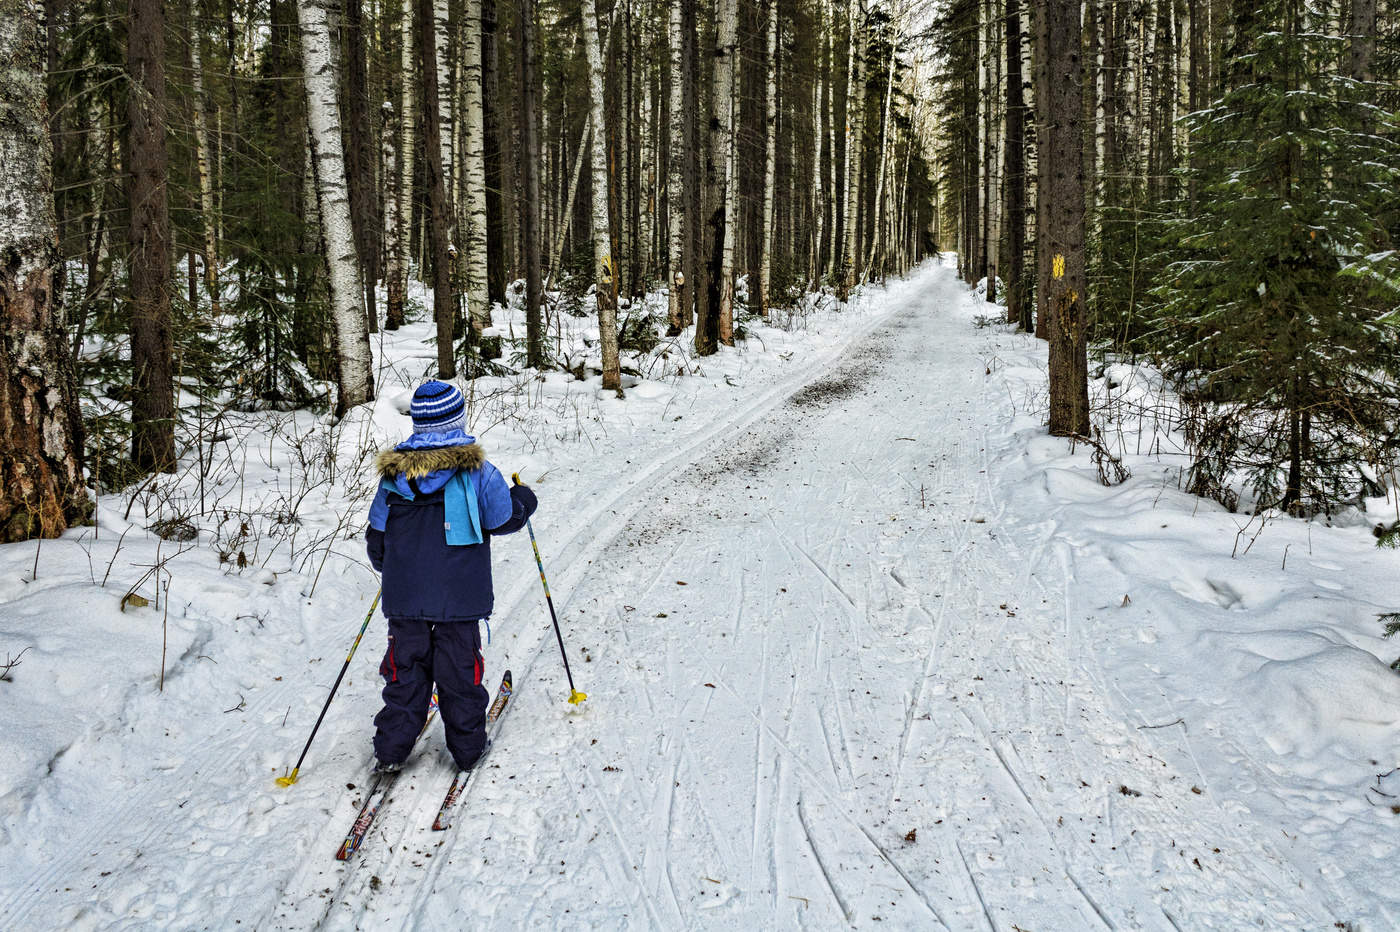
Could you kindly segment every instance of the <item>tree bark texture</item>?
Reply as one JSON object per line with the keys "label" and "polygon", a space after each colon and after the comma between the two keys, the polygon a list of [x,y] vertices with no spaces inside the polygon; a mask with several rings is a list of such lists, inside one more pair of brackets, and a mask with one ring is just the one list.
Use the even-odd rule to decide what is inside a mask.
{"label": "tree bark texture", "polygon": [[[387,192],[386,217],[388,245],[386,328],[394,331],[404,322],[413,208],[414,157],[416,148],[414,91],[415,31],[414,0],[402,0],[399,20],[400,58],[398,105],[393,136],[395,180],[391,190]],[[386,157],[384,170],[388,171],[390,163]],[[385,138],[388,147],[390,136],[386,131]]]}
{"label": "tree bark texture", "polygon": [[1046,299],[1049,317],[1050,434],[1060,436],[1089,434],[1087,387],[1087,348],[1085,302],[1084,207],[1081,38],[1079,0],[1046,0],[1041,7],[1046,24],[1041,31],[1044,74],[1048,82],[1041,99],[1045,108],[1039,116],[1048,184],[1044,234],[1050,262]]}
{"label": "tree bark texture", "polygon": [[[221,300],[218,281],[219,262],[211,151],[204,91],[201,46],[202,39],[197,29],[192,28],[189,33],[194,129],[204,250],[204,277],[213,315],[219,315]],[[191,20],[195,13],[195,5],[190,3]]]}
{"label": "tree bark texture", "polygon": [[298,7],[304,80],[308,104],[307,112],[321,223],[321,235],[327,264],[331,318],[335,329],[339,390],[335,411],[339,415],[374,398],[372,362],[363,297],[364,292],[353,232],[343,151],[332,42],[326,0],[299,0]]}
{"label": "tree bark texture", "polygon": [[702,135],[698,116],[700,108],[700,60],[696,0],[681,0],[681,58],[682,108],[686,116],[682,135],[683,171],[682,268],[690,298],[684,302],[682,314],[685,326],[690,323],[688,316],[692,307],[696,324],[696,344],[698,348],[700,328],[708,318],[707,304],[708,296],[702,252],[702,187],[701,164]]}
{"label": "tree bark texture", "polygon": [[1377,38],[1377,0],[1350,0],[1347,31],[1349,36],[1348,57],[1348,74],[1354,80],[1368,82],[1375,80],[1373,67]]}
{"label": "tree bark texture", "polygon": [[682,29],[681,0],[670,0],[668,26],[670,72],[668,173],[666,191],[669,245],[668,306],[668,332],[675,336],[688,324],[687,303],[691,284],[684,275],[684,231],[686,207],[684,195],[685,121],[694,119],[694,113],[685,111],[682,45]]}
{"label": "tree bark texture", "polygon": [[765,121],[765,158],[762,219],[758,229],[761,243],[757,312],[765,318],[769,315],[772,268],[772,256],[778,133],[777,128],[777,73],[778,0],[768,0],[767,19]]}
{"label": "tree bark texture", "polygon": [[47,130],[47,105],[44,91],[45,45],[40,25],[44,6],[37,0],[0,0],[0,120],[0,186],[8,203],[0,217],[0,417],[0,543],[57,535],[86,518],[92,509],[82,479],[84,437],[76,390],[76,378],[60,307],[54,295],[58,250],[53,200],[52,143]]}
{"label": "tree bark texture", "polygon": [[451,242],[449,227],[450,207],[443,163],[432,155],[443,151],[440,136],[441,123],[439,109],[442,97],[438,84],[440,69],[436,59],[438,43],[433,0],[419,0],[417,9],[418,41],[423,90],[424,165],[429,206],[429,240],[431,245],[438,368],[438,379],[455,379],[456,371],[454,346],[456,313],[451,277],[454,248]]}
{"label": "tree bark texture", "polygon": [[467,0],[463,18],[461,75],[463,94],[462,118],[465,141],[461,162],[462,188],[466,203],[461,206],[465,213],[466,235],[464,265],[469,322],[475,341],[484,329],[492,324],[488,295],[487,224],[481,46],[481,0]]}
{"label": "tree bark texture", "polygon": [[845,160],[846,164],[844,225],[845,231],[844,261],[838,294],[844,302],[858,280],[859,238],[858,204],[860,191],[864,100],[864,17],[859,14],[860,0],[848,0],[850,37],[849,46]]}
{"label": "tree bark texture", "polygon": [[1024,134],[1025,109],[1022,72],[1022,32],[1019,0],[1005,0],[1006,96],[1006,133],[1004,159],[1005,209],[1007,220],[1007,318],[1009,323],[1018,323],[1027,331],[1032,329],[1025,285],[1026,194]]}
{"label": "tree bark texture", "polygon": [[[488,306],[498,303],[506,305],[506,260],[503,193],[505,186],[502,157],[503,139],[498,20],[496,0],[481,0],[482,44],[482,96],[484,127],[484,158],[487,228],[487,294]],[[533,167],[537,184],[542,165],[537,163]],[[517,46],[517,59],[525,54],[523,43]],[[536,129],[536,159],[539,154],[538,125]],[[537,199],[536,228],[539,237],[539,216]],[[537,71],[531,71],[536,83],[536,96],[538,87]],[[528,250],[528,238],[522,229],[522,237]],[[530,37],[532,50],[534,45],[532,24]],[[521,188],[525,188],[525,179],[521,177]],[[538,98],[535,107],[538,121]],[[522,84],[522,109],[524,89]],[[522,125],[522,149],[524,144]]]}
{"label": "tree bark texture", "polygon": [[542,296],[540,254],[540,196],[539,175],[540,153],[537,108],[537,64],[535,52],[535,0],[521,0],[519,23],[519,83],[521,90],[521,130],[523,157],[520,166],[524,197],[521,204],[521,223],[526,292],[527,363],[538,370],[545,368],[544,336],[540,308]]}
{"label": "tree bark texture", "polygon": [[718,336],[721,344],[734,346],[734,286],[738,221],[737,131],[739,121],[738,92],[740,63],[738,59],[738,0],[723,0],[720,10],[719,40],[724,46],[724,84],[716,83],[713,93],[725,96],[723,129],[720,134],[723,163],[722,212],[723,230],[721,237],[719,288]]}
{"label": "tree bark texture", "polygon": [[353,232],[365,289],[368,330],[375,333],[378,324],[375,285],[379,276],[379,241],[380,223],[375,175],[375,159],[369,100],[363,15],[361,0],[344,0],[344,23],[341,31],[344,51],[346,121],[344,136],[347,180]]}
{"label": "tree bark texture", "polygon": [[176,458],[174,439],[175,400],[173,386],[171,315],[171,274],[172,248],[167,196],[168,166],[166,144],[165,45],[164,36],[165,18],[163,0],[135,0],[129,5],[128,56],[129,91],[126,142],[128,182],[130,266],[129,285],[132,377],[132,460],[142,470],[174,471]]}
{"label": "tree bark texture", "polygon": [[617,278],[611,252],[612,233],[609,216],[609,181],[604,89],[604,72],[599,43],[599,26],[594,0],[582,0],[582,28],[590,78],[592,182],[593,191],[592,236],[594,248],[594,277],[602,360],[602,387],[622,395],[617,325]]}

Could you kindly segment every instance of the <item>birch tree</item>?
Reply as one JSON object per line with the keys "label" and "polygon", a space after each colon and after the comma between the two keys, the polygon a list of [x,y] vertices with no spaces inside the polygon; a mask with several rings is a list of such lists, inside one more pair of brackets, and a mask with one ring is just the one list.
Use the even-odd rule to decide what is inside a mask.
{"label": "birch tree", "polygon": [[599,44],[599,25],[594,0],[583,0],[581,26],[589,72],[591,125],[591,167],[593,194],[592,217],[592,239],[594,247],[594,277],[602,360],[602,387],[622,395],[617,324],[617,282],[611,250],[612,237],[608,198],[608,167],[604,109],[605,105],[604,73]]}
{"label": "birch tree", "polygon": [[44,78],[43,5],[37,0],[0,0],[0,114],[0,185],[8,200],[0,226],[0,328],[0,543],[58,535],[87,516],[91,509],[82,479],[83,428],[78,407],[75,373],[53,284],[58,261],[50,137],[46,128],[47,111]]}
{"label": "birch tree", "polygon": [[684,219],[683,174],[685,143],[683,122],[687,119],[683,98],[681,0],[669,0],[668,49],[670,67],[669,124],[669,161],[666,187],[669,244],[668,309],[669,333],[676,336],[688,322],[686,311],[686,281],[683,270],[683,241]]}
{"label": "birch tree", "polygon": [[385,171],[393,164],[394,182],[386,197],[387,306],[385,329],[395,330],[403,323],[409,268],[408,262],[415,155],[414,121],[414,0],[402,0],[400,12],[400,65],[398,77],[400,87],[394,134],[384,133]]}
{"label": "birch tree", "polygon": [[488,298],[487,223],[484,135],[485,130],[482,93],[481,0],[467,0],[463,16],[461,76],[463,105],[461,116],[464,128],[464,148],[461,166],[466,230],[466,254],[464,264],[468,313],[474,343],[492,322]]}
{"label": "birch tree", "polygon": [[[723,345],[734,346],[734,304],[735,242],[737,230],[737,151],[736,142],[738,67],[737,57],[738,41],[738,0],[722,0],[719,16],[717,45],[722,46],[723,54],[717,48],[715,96],[722,98],[722,121],[716,134],[719,157],[723,159],[722,214],[723,226],[719,281],[718,336]],[[720,80],[722,59],[724,76]]]}
{"label": "birch tree", "polygon": [[439,109],[443,97],[438,86],[439,69],[434,6],[430,0],[419,0],[417,9],[418,45],[423,87],[423,111],[425,174],[429,205],[428,241],[430,245],[433,276],[434,315],[436,327],[438,378],[447,380],[456,376],[454,345],[456,317],[456,308],[452,293],[451,270],[456,248],[451,242],[450,219],[451,211],[444,163],[432,155],[442,151],[439,136],[441,125]]}
{"label": "birch tree", "polygon": [[[218,277],[219,259],[216,232],[216,218],[207,114],[203,81],[201,46],[202,38],[197,28],[191,28],[189,38],[195,142],[201,213],[201,223],[204,242],[204,272],[205,286],[211,302],[212,315],[220,315],[220,299]],[[195,20],[195,6],[192,1],[189,10],[191,23]]]}
{"label": "birch tree", "polygon": [[766,129],[764,183],[764,196],[760,236],[762,237],[758,292],[758,312],[766,318],[769,312],[772,263],[773,225],[777,146],[777,71],[778,0],[768,0],[766,59],[767,63],[765,125]]}
{"label": "birch tree", "polygon": [[839,296],[844,301],[856,283],[859,245],[859,203],[861,169],[864,98],[864,79],[862,63],[864,56],[864,27],[863,16],[860,12],[860,0],[849,0],[849,34],[845,168],[845,204],[844,223],[845,229],[844,262],[840,279]]}
{"label": "birch tree", "polygon": [[298,0],[298,11],[307,111],[321,225],[321,233],[327,265],[331,318],[335,330],[339,389],[336,407],[337,416],[374,398],[372,364],[362,283],[351,221],[330,29],[326,4],[335,0]]}

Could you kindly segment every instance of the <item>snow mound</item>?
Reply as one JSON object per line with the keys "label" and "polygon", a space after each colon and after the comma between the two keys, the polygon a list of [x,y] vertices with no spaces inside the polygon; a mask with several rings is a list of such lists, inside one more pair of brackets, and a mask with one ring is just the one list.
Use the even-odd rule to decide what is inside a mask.
{"label": "snow mound", "polygon": [[1343,757],[1388,761],[1400,743],[1400,677],[1371,653],[1355,647],[1336,645],[1295,658],[1269,660],[1242,681],[1242,687],[1256,693],[1266,741],[1276,753],[1315,758],[1333,749]]}

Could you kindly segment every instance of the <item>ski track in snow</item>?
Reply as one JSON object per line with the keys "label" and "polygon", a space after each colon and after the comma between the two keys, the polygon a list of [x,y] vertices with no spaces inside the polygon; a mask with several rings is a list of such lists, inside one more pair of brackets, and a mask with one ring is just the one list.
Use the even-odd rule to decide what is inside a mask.
{"label": "ski track in snow", "polygon": [[[266,929],[618,928],[748,928],[1147,929],[1326,929],[1361,892],[1338,872],[1308,867],[1271,822],[1217,799],[1186,730],[1140,730],[1140,723],[1181,714],[1164,687],[1158,708],[1140,709],[1087,647],[1088,575],[1114,572],[1062,536],[1043,512],[1022,517],[997,495],[1016,423],[1007,388],[986,358],[993,335],[970,325],[976,306],[948,269],[926,267],[888,291],[889,306],[837,357],[770,386],[645,466],[628,470],[540,541],[578,685],[591,698],[572,714],[551,628],[539,624],[486,658],[492,684],[511,666],[517,691],[493,749],[447,833],[427,830],[450,776],[443,767],[410,767],[351,865],[332,860],[359,793],[322,789],[294,841],[264,819],[267,877],[246,879],[259,893],[242,926]],[[127,853],[122,867],[94,888],[104,907],[86,925],[138,927],[151,912],[130,877],[145,847],[191,827],[167,811],[190,788],[174,776],[150,782],[116,804],[100,833]],[[0,926],[34,925],[55,883],[75,870],[86,849],[35,869],[0,907]],[[517,554],[498,589],[497,618],[526,617],[540,601],[533,569]],[[198,740],[185,755],[207,771],[233,765],[239,746],[226,734]],[[258,692],[252,720],[280,717],[293,683]],[[179,927],[228,928],[227,919],[183,913]],[[1233,751],[1254,776],[1269,773],[1239,745]],[[199,883],[196,845],[187,884]],[[317,766],[345,767],[348,751]],[[217,844],[212,824],[197,845]]]}

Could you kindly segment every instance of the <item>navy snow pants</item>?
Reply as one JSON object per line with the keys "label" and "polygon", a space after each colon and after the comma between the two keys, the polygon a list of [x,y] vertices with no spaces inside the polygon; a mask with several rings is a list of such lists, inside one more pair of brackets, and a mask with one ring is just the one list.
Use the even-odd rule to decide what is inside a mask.
{"label": "navy snow pants", "polygon": [[484,750],[486,739],[485,716],[489,702],[489,692],[482,684],[484,670],[478,621],[431,623],[417,620],[389,619],[389,644],[379,671],[386,680],[382,695],[385,705],[375,719],[374,755],[385,764],[405,761],[427,719],[434,683],[438,686],[439,706],[449,750],[459,768],[470,768]]}

